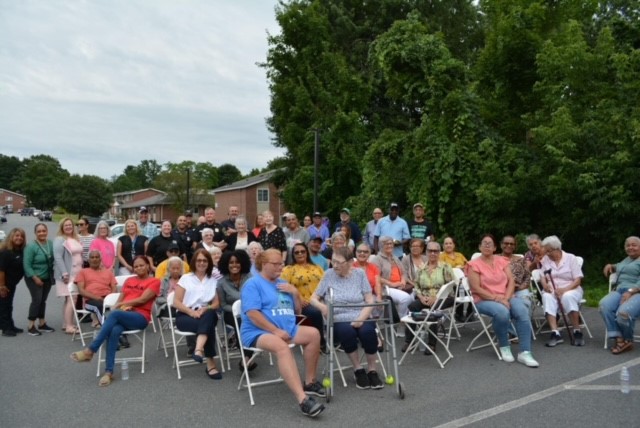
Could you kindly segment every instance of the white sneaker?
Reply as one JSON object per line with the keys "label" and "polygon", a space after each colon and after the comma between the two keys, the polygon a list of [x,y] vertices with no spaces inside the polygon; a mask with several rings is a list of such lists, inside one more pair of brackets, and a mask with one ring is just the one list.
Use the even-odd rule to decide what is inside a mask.
{"label": "white sneaker", "polygon": [[512,354],[511,350],[512,349],[508,346],[504,347],[500,347],[500,353],[502,358],[505,362],[510,363],[514,362],[515,360]]}
{"label": "white sneaker", "polygon": [[539,363],[534,359],[531,352],[529,351],[524,351],[520,353],[519,353],[517,358],[518,362],[524,364],[528,367],[530,367],[534,368],[539,367]]}

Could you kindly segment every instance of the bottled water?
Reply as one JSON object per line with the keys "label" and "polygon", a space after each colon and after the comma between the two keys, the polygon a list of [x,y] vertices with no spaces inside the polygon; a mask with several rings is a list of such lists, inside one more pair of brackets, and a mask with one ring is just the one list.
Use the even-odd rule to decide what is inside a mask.
{"label": "bottled water", "polygon": [[620,374],[620,382],[621,392],[624,394],[629,394],[630,392],[630,375],[628,370],[626,366],[623,366],[621,371]]}
{"label": "bottled water", "polygon": [[129,378],[129,370],[128,361],[123,361],[122,363],[121,372],[121,376],[122,380],[128,380]]}

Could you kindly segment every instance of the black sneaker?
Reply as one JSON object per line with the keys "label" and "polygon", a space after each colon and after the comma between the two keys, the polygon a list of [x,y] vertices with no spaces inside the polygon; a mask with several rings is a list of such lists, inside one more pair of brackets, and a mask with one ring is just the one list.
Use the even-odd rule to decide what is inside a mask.
{"label": "black sneaker", "polygon": [[24,329],[20,328],[18,328],[14,326],[12,329],[14,331],[18,334],[23,333],[24,333]]}
{"label": "black sneaker", "polygon": [[382,389],[384,386],[376,371],[369,371],[367,375],[371,390],[372,389]]}
{"label": "black sneaker", "polygon": [[34,326],[30,328],[29,327],[28,334],[31,336],[40,336],[42,333]]}
{"label": "black sneaker", "polygon": [[371,385],[370,384],[369,379],[364,369],[362,368],[360,369],[359,369],[354,372],[356,383],[356,387],[359,389],[370,389]]}
{"label": "black sneaker", "polygon": [[127,335],[121,335],[119,338],[119,344],[120,348],[125,349],[130,348],[130,343],[128,340]]}
{"label": "black sneaker", "polygon": [[313,395],[319,397],[326,397],[326,391],[324,387],[317,381],[315,381],[309,384],[305,384],[303,388],[304,392],[308,395]]}
{"label": "black sneaker", "polygon": [[559,333],[553,332],[552,332],[549,340],[545,345],[545,346],[550,347],[554,347],[558,344],[560,344],[564,342],[561,335]]}
{"label": "black sneaker", "polygon": [[300,403],[300,407],[303,414],[313,418],[320,414],[325,408],[323,405],[315,401],[314,397],[309,397],[304,399],[302,403]]}
{"label": "black sneaker", "polygon": [[39,326],[38,330],[41,332],[50,333],[55,332],[55,329],[49,326],[45,323],[45,324]]}
{"label": "black sneaker", "polygon": [[574,346],[585,346],[585,343],[582,332],[580,331],[575,331],[573,332],[574,342]]}
{"label": "black sneaker", "polygon": [[2,336],[9,337],[15,337],[17,334],[18,333],[14,330],[10,329],[7,329],[2,331]]}

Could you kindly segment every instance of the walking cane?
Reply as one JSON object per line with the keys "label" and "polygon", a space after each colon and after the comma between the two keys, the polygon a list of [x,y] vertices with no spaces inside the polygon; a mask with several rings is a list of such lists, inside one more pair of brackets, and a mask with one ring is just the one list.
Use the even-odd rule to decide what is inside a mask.
{"label": "walking cane", "polygon": [[573,324],[570,328],[561,300],[556,293],[557,289],[554,281],[551,275],[552,270],[549,269],[543,272],[545,276],[551,284],[553,291],[554,296],[555,296],[558,303],[558,306],[569,335],[571,345],[574,345],[574,338],[572,330]]}

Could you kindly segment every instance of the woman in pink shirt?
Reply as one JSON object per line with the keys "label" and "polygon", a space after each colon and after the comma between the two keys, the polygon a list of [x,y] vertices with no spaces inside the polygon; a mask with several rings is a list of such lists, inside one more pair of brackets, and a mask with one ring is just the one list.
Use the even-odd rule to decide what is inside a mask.
{"label": "woman in pink shirt", "polygon": [[531,351],[531,324],[529,311],[523,299],[514,298],[515,283],[510,269],[509,262],[506,258],[494,255],[497,247],[495,239],[491,234],[483,235],[479,248],[481,256],[467,264],[467,276],[476,307],[480,313],[492,317],[492,325],[498,340],[502,359],[509,363],[515,361],[511,351],[508,335],[509,326],[513,318],[519,341],[520,352],[517,357],[517,361],[529,367],[539,367],[538,363],[533,357]]}
{"label": "woman in pink shirt", "polygon": [[112,270],[114,266],[115,256],[115,244],[110,240],[111,234],[110,228],[106,221],[101,221],[96,225],[95,234],[94,232],[95,238],[91,243],[89,251],[98,250],[101,254],[103,267],[108,270]]}

